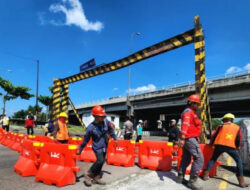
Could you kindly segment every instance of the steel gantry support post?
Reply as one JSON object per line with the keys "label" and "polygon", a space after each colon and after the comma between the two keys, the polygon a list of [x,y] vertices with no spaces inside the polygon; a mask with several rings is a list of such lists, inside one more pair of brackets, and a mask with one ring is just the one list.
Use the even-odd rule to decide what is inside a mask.
{"label": "steel gantry support post", "polygon": [[57,120],[57,116],[60,114],[61,110],[60,102],[62,101],[60,101],[61,95],[61,81],[59,79],[55,78],[53,82],[53,93],[52,110],[52,120],[55,121]]}
{"label": "steel gantry support post", "polygon": [[199,111],[199,115],[202,123],[202,128],[201,141],[202,143],[206,143],[207,137],[206,139],[206,135],[207,129],[206,124],[207,122],[210,130],[211,132],[211,120],[209,104],[207,86],[206,82],[205,67],[205,43],[204,39],[203,30],[199,21],[199,16],[195,16],[195,30],[194,37],[195,57],[195,85],[196,93],[200,95],[201,99],[201,103]]}
{"label": "steel gantry support post", "polygon": [[61,90],[62,88],[61,97],[62,95],[61,102],[61,110],[67,114],[68,114],[69,97],[68,94],[69,90],[68,86],[70,85],[66,84],[64,85],[62,85],[62,86]]}

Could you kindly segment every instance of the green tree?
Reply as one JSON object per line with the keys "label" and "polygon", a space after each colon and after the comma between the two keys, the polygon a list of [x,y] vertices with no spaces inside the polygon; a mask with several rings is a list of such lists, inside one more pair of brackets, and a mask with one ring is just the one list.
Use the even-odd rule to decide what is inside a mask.
{"label": "green tree", "polygon": [[20,97],[21,99],[25,99],[27,100],[34,96],[34,95],[27,92],[31,90],[31,89],[27,87],[23,86],[15,86],[8,80],[6,80],[1,77],[0,78],[0,87],[6,92],[4,96],[3,94],[3,114],[5,114],[5,110],[6,102],[17,98]]}
{"label": "green tree", "polygon": [[216,129],[217,126],[221,124],[222,124],[221,120],[217,119],[212,119],[212,130]]}
{"label": "green tree", "polygon": [[[50,112],[52,108],[52,102],[53,100],[52,95],[50,96],[45,95],[41,95],[38,97],[38,101],[47,107],[46,108],[47,115],[50,115]],[[52,94],[52,89],[54,88],[50,87],[49,88],[49,89]]]}
{"label": "green tree", "polygon": [[[26,110],[23,110],[23,109],[14,113],[13,118],[16,118],[25,119],[29,112],[33,114],[33,116],[36,111],[36,106],[31,106],[30,104]],[[38,106],[38,115],[39,113],[38,117],[41,117],[39,116],[43,117],[41,113],[42,109],[43,108]]]}

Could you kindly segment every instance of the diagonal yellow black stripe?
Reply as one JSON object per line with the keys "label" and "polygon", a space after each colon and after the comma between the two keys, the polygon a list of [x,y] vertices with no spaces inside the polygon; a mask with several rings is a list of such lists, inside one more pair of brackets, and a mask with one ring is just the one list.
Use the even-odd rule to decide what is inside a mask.
{"label": "diagonal yellow black stripe", "polygon": [[194,30],[190,30],[188,31],[161,42],[146,48],[128,56],[122,59],[106,64],[97,67],[88,71],[83,72],[60,80],[62,84],[67,84],[71,83],[88,78],[98,75],[116,70],[127,66],[143,60],[157,55],[183,46],[188,44],[193,43],[194,39],[193,37],[194,35]]}
{"label": "diagonal yellow black stripe", "polygon": [[73,104],[73,103],[69,97],[69,103],[71,106],[71,107],[75,114],[77,118],[81,125],[81,126],[86,127],[79,115],[78,116],[77,110],[76,110],[74,105]]}

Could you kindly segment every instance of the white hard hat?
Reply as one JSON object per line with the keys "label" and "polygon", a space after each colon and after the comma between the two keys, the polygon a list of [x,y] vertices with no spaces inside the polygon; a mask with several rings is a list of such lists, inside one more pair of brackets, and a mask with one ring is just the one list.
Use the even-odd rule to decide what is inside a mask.
{"label": "white hard hat", "polygon": [[176,120],[174,119],[172,119],[171,122],[175,122],[176,124]]}
{"label": "white hard hat", "polygon": [[143,121],[141,120],[139,120],[139,123],[143,123]]}

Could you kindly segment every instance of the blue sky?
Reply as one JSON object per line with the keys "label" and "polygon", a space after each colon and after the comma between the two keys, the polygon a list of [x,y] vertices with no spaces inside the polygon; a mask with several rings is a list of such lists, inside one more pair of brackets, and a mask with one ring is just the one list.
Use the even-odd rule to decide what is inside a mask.
{"label": "blue sky", "polygon": [[[0,1],[0,76],[11,81],[15,85],[23,85],[32,88],[31,93],[36,94],[36,64],[35,60],[40,59],[40,73],[39,94],[49,95],[48,86],[52,86],[53,77],[62,78],[78,73],[81,64],[95,57],[97,65],[111,62],[129,55],[131,33],[140,31],[141,35],[133,37],[133,51],[137,51],[193,28],[194,16],[199,14],[202,25],[204,29],[206,48],[206,73],[208,77],[239,71],[250,68],[250,39],[249,35],[250,23],[250,1],[244,0],[239,1],[231,0],[211,0],[207,1],[189,0],[180,0],[176,1],[168,0],[58,0],[27,0],[23,1],[14,0]],[[139,62],[131,67],[131,92],[139,92],[145,90],[159,89],[166,86],[194,80],[194,44],[189,45],[176,50]],[[128,86],[128,68],[120,70],[69,85],[71,99],[75,105],[86,102],[103,99],[113,96],[125,96]],[[35,97],[28,101],[19,99],[7,102],[7,113],[11,114],[16,111],[35,104]],[[2,109],[2,97],[0,105]]]}

